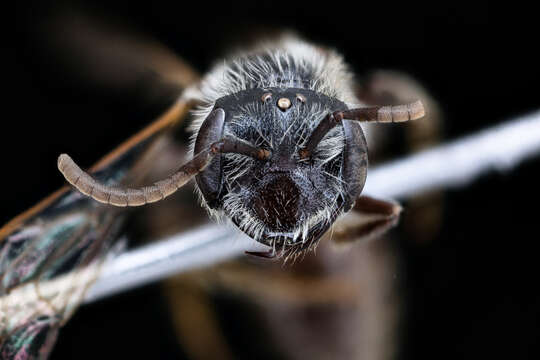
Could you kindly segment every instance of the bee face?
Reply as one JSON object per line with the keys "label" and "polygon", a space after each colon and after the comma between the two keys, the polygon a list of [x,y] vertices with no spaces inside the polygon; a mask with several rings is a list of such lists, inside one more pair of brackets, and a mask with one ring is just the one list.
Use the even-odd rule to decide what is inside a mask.
{"label": "bee face", "polygon": [[225,115],[219,120],[207,119],[200,129],[195,145],[195,152],[222,136],[233,136],[254,146],[270,151],[269,159],[260,160],[237,154],[224,154],[214,160],[196,179],[207,205],[229,218],[244,232],[259,242],[276,247],[307,248],[316,243],[334,221],[350,204],[350,190],[343,176],[347,169],[347,128],[338,125],[325,136],[309,159],[300,159],[299,152],[317,125],[327,114],[339,109],[347,109],[346,105],[340,101],[310,90],[294,88],[269,88],[248,90],[218,99],[214,108],[223,109]]}

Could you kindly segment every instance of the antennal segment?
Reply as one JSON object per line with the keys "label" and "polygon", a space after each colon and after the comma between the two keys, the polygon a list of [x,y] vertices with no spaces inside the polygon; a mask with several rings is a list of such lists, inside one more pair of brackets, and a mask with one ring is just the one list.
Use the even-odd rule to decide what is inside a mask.
{"label": "antennal segment", "polygon": [[58,159],[58,168],[68,182],[84,194],[99,202],[121,207],[130,206],[139,206],[159,201],[172,194],[187,183],[190,179],[206,168],[214,157],[218,154],[227,153],[236,153],[252,157],[263,161],[270,157],[270,151],[252,146],[238,139],[228,137],[212,144],[209,148],[200,152],[170,176],[149,186],[138,188],[131,188],[105,185],[92,177],[84,171],[66,154],[61,154]]}
{"label": "antennal segment", "polygon": [[422,103],[419,101],[404,105],[390,106],[379,106],[353,109],[342,111],[338,111],[328,114],[319,124],[315,129],[309,138],[304,147],[299,150],[299,155],[300,159],[309,158],[314,150],[322,139],[332,128],[341,123],[343,119],[364,122],[376,122],[380,123],[397,122],[404,122],[421,118],[426,114]]}

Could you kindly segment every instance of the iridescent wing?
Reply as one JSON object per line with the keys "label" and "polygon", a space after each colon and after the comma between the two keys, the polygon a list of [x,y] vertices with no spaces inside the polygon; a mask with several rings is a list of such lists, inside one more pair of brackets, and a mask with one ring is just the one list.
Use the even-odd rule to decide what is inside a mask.
{"label": "iridescent wing", "polygon": [[[54,343],[60,327],[65,323],[84,297],[86,291],[97,277],[102,263],[113,247],[127,212],[96,202],[65,186],[24,213],[15,218],[0,229],[0,353],[2,359],[36,359],[46,358]],[[111,184],[127,181],[140,181],[145,172],[146,166],[153,153],[159,148],[163,134],[179,122],[189,110],[190,104],[180,99],[155,122],[128,140],[90,169],[94,177]]]}

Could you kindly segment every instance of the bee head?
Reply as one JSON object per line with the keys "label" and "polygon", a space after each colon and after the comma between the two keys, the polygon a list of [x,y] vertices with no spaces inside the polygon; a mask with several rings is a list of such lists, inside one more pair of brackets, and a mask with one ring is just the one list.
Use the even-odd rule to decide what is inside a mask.
{"label": "bee head", "polygon": [[261,243],[287,250],[307,249],[316,243],[341,213],[349,210],[362,189],[365,181],[367,168],[367,146],[361,127],[357,122],[344,120],[337,126],[326,132],[308,156],[302,156],[301,152],[317,127],[327,115],[339,110],[347,110],[347,106],[341,101],[313,91],[299,88],[268,88],[247,90],[218,99],[213,107],[224,111],[214,112],[204,120],[198,131],[194,150],[195,154],[224,136],[230,136],[270,152],[270,157],[262,160],[238,154],[223,154],[215,158],[208,167],[196,177],[197,184],[207,206],[231,219],[242,231]]}

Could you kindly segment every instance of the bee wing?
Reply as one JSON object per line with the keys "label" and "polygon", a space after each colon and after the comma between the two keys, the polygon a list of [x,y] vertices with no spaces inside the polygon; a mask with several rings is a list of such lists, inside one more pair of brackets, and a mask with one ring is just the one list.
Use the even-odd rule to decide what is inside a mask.
{"label": "bee wing", "polygon": [[[54,343],[59,327],[64,324],[84,297],[85,292],[97,277],[102,262],[110,251],[126,215],[122,210],[100,204],[66,186],[52,194],[27,211],[13,219],[0,229],[0,353],[4,359],[14,358],[20,354],[32,354],[29,358],[49,351]],[[181,120],[191,106],[185,100],[179,100],[164,114],[148,127],[126,141],[90,169],[95,178],[110,184],[126,181],[133,182],[142,179],[152,154],[158,149],[164,134]]]}
{"label": "bee wing", "polygon": [[[121,226],[127,215],[125,211],[98,203],[65,186],[0,228],[0,359],[45,359],[55,342],[59,328],[65,323],[84,297],[86,291],[99,274],[101,264],[114,247]],[[162,103],[178,98],[184,89],[198,81],[198,74],[171,51],[156,41],[133,31],[127,27],[110,23],[70,9],[63,11],[54,11],[42,17],[32,34],[34,43],[43,44],[47,51],[41,54],[63,71],[75,86],[97,88],[109,94],[127,93],[135,104],[154,102]],[[134,185],[147,174],[151,157],[160,147],[167,133],[184,117],[191,105],[182,99],[177,101],[156,121],[126,141],[90,169],[94,177],[109,184],[126,181]]]}
{"label": "bee wing", "polygon": [[54,62],[61,67],[62,73],[68,82],[73,82],[77,87],[98,89],[106,92],[108,96],[128,95],[140,102],[148,104],[154,102],[160,103],[165,99],[176,98],[180,91],[198,81],[199,75],[187,62],[157,40],[142,33],[137,29],[127,24],[121,19],[98,13],[92,15],[69,7],[65,9],[55,10],[37,26],[38,33],[33,40],[44,43],[47,47],[46,55],[52,57]]}

